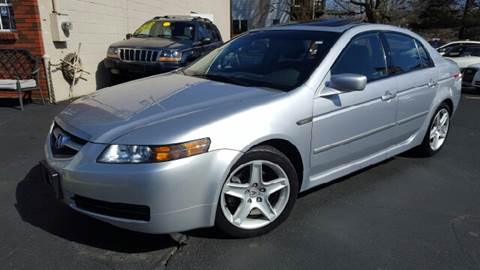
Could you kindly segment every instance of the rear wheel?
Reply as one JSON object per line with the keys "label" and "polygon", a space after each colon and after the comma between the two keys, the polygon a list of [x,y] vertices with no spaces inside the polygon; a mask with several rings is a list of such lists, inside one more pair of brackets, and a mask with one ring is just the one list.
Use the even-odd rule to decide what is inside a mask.
{"label": "rear wheel", "polygon": [[230,174],[222,187],[217,210],[216,224],[221,230],[234,237],[250,237],[266,233],[280,224],[289,214],[297,197],[298,189],[298,180],[295,169],[287,157],[276,149],[269,146],[260,146],[249,151],[234,165]]}
{"label": "rear wheel", "polygon": [[434,115],[430,123],[429,128],[421,145],[416,149],[418,153],[423,156],[432,156],[438,152],[444,145],[448,134],[450,125],[451,109],[446,104],[442,104],[437,110]]}

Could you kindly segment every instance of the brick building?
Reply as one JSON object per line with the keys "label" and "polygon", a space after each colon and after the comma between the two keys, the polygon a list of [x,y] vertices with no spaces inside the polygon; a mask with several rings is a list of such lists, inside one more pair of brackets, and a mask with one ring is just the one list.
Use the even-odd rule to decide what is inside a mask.
{"label": "brick building", "polygon": [[[41,23],[40,19],[39,8],[37,0],[0,0],[1,27],[0,28],[0,48],[24,48],[29,50],[34,56],[43,57],[45,53],[42,37]],[[40,77],[40,86],[45,96],[48,96],[45,68],[41,64]],[[0,91],[0,97],[13,96],[9,93]],[[34,92],[32,97],[38,98],[39,94],[38,92]]]}
{"label": "brick building", "polygon": [[[125,38],[126,33],[131,33],[144,22],[156,16],[172,14],[178,15],[195,13],[208,15],[219,28],[224,40],[228,40],[230,36],[230,21],[231,9],[229,0],[0,0],[0,48],[24,48],[29,50],[33,55],[41,58],[40,85],[45,97],[49,92],[51,101],[60,101],[73,97],[85,95],[105,86],[104,79],[105,74],[102,63],[109,45]],[[81,43],[80,57],[83,69],[87,71],[78,82],[71,92],[70,83],[66,81],[62,73],[58,68],[66,56],[78,50]],[[70,22],[72,27],[66,39],[59,41],[54,29],[62,23],[58,19]],[[37,99],[40,95],[37,90],[32,96]],[[5,97],[6,93],[0,91],[0,98]],[[44,67],[51,63],[49,70]]]}

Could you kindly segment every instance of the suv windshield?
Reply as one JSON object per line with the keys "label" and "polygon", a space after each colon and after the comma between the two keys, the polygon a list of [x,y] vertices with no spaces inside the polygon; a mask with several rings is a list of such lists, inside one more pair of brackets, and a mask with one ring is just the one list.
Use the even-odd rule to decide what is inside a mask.
{"label": "suv windshield", "polygon": [[266,87],[285,91],[289,91],[303,84],[322,61],[340,35],[339,33],[314,31],[269,30],[250,33],[237,38],[210,53],[183,71],[185,75],[194,76],[246,86]]}
{"label": "suv windshield", "polygon": [[138,37],[157,37],[173,39],[194,40],[195,34],[195,25],[189,22],[177,21],[148,21],[140,27],[134,32],[133,36]]}

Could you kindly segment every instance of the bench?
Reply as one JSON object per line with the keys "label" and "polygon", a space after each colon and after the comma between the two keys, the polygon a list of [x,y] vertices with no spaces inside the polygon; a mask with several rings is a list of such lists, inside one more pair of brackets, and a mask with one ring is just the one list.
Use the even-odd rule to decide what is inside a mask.
{"label": "bench", "polygon": [[[39,64],[40,62],[38,57],[34,57],[27,49],[0,49],[0,92],[12,92],[16,93],[19,100],[20,107],[22,111],[24,110],[23,101],[26,94],[31,101],[32,99],[32,91],[35,90],[40,90],[39,77]],[[45,100],[41,91],[39,91],[43,104],[45,104]]]}

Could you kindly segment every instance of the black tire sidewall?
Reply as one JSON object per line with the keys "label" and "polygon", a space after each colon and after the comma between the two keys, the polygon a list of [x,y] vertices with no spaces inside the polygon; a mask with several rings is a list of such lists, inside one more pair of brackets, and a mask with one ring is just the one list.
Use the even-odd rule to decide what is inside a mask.
{"label": "black tire sidewall", "polygon": [[294,167],[288,158],[282,153],[273,147],[267,146],[261,146],[252,149],[245,153],[232,167],[227,177],[222,185],[222,189],[226,181],[235,169],[244,164],[254,160],[265,160],[271,162],[280,166],[288,176],[290,187],[290,195],[286,206],[282,213],[271,223],[261,228],[250,230],[242,229],[230,223],[223,214],[221,207],[221,192],[218,199],[215,222],[217,227],[229,235],[236,238],[243,238],[252,237],[264,234],[272,230],[285,220],[290,213],[296,200],[299,188],[298,183],[299,183],[297,174]]}

